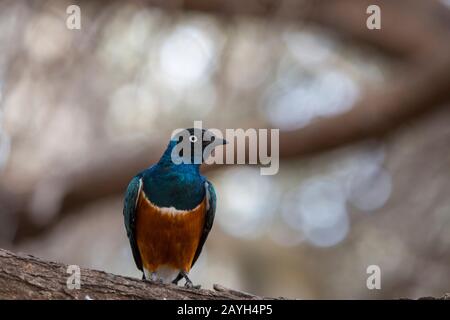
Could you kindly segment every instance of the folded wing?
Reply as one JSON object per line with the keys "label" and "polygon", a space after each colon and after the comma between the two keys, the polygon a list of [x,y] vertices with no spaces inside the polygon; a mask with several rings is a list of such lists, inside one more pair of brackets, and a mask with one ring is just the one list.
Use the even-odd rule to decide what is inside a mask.
{"label": "folded wing", "polygon": [[142,262],[137,243],[135,235],[136,233],[136,223],[137,211],[136,213],[137,204],[142,187],[142,178],[138,175],[133,178],[129,184],[125,196],[123,213],[124,217],[124,221],[127,234],[131,247],[133,255],[136,265],[138,269],[142,270]]}
{"label": "folded wing", "polygon": [[216,207],[216,195],[215,190],[213,186],[210,182],[206,180],[205,184],[206,194],[207,199],[206,200],[207,205],[204,225],[200,240],[191,266],[193,266],[197,260],[202,250],[203,246],[205,242],[213,225],[215,215]]}

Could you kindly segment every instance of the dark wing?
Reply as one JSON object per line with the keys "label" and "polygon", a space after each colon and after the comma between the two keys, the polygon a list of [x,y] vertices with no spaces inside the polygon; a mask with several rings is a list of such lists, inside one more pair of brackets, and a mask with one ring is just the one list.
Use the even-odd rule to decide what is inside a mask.
{"label": "dark wing", "polygon": [[207,207],[207,213],[206,211],[205,221],[202,234],[191,266],[193,266],[198,258],[202,250],[204,244],[212,227],[215,215],[216,207],[216,194],[213,185],[207,180],[205,183]]}
{"label": "dark wing", "polygon": [[135,236],[136,220],[137,215],[136,208],[139,197],[142,187],[142,181],[140,176],[135,176],[131,181],[128,186],[125,197],[123,213],[124,217],[124,221],[127,234],[131,247],[133,255],[136,265],[138,269],[142,270],[142,263]]}

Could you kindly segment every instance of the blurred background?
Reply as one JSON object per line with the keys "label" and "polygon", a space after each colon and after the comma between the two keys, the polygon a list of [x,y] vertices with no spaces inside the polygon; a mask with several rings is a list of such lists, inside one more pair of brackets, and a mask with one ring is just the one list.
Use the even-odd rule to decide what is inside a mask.
{"label": "blurred background", "polygon": [[[275,176],[261,176],[258,165],[212,166],[203,168],[219,194],[216,221],[202,255],[192,272],[193,281],[208,289],[215,283],[260,295],[310,299],[355,298],[371,299],[444,295],[450,288],[450,2],[426,0],[382,1],[348,0],[336,1],[216,0],[154,1],[0,1],[0,247],[17,252],[23,252],[47,259],[139,278],[123,227],[122,204],[124,191],[130,178],[159,159],[173,129],[193,126],[193,120],[201,120],[206,128],[280,128],[280,172]],[[372,3],[381,6],[381,30],[368,30],[366,8]],[[66,8],[73,3],[81,7],[81,30],[68,30]],[[381,290],[367,290],[367,266],[378,265],[381,269]]]}

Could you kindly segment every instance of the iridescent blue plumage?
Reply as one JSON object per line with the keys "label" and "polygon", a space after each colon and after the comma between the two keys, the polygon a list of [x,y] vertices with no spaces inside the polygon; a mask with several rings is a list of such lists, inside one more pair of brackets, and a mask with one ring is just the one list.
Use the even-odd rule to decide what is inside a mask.
{"label": "iridescent blue plumage", "polygon": [[174,207],[181,210],[189,210],[194,208],[205,198],[205,185],[206,178],[199,173],[199,164],[174,164],[171,158],[172,151],[176,144],[176,141],[171,140],[166,150],[158,163],[142,173],[143,185],[144,192],[148,195],[150,201],[160,207]]}
{"label": "iridescent blue plumage", "polygon": [[[216,205],[216,194],[213,186],[199,171],[200,164],[188,163],[175,164],[172,158],[172,152],[179,141],[171,140],[168,145],[166,150],[160,159],[158,163],[141,172],[134,177],[129,184],[126,192],[124,204],[124,220],[127,233],[135,261],[138,268],[143,271],[143,263],[137,243],[136,236],[137,205],[141,192],[154,205],[160,208],[174,208],[178,210],[191,210],[199,206],[206,199],[206,209],[203,228],[191,266],[196,262],[213,224]],[[175,280],[177,282],[183,275],[188,282],[187,275],[181,273]],[[198,141],[202,142],[202,136]]]}

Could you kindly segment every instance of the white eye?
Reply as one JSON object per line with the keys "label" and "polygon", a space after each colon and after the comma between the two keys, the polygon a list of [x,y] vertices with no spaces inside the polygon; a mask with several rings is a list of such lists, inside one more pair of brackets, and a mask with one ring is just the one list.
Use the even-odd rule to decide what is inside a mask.
{"label": "white eye", "polygon": [[197,142],[198,138],[194,135],[192,135],[189,137],[189,141],[193,143]]}

